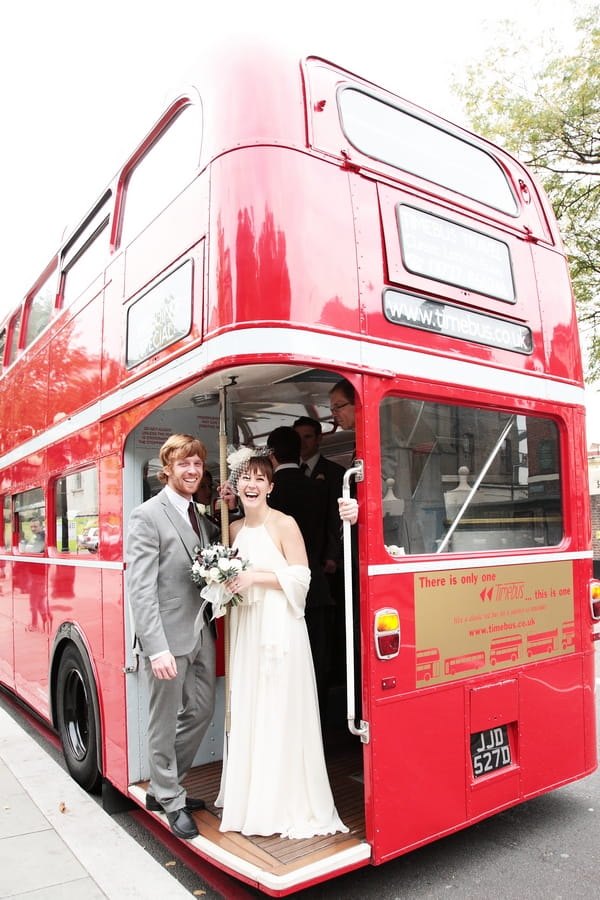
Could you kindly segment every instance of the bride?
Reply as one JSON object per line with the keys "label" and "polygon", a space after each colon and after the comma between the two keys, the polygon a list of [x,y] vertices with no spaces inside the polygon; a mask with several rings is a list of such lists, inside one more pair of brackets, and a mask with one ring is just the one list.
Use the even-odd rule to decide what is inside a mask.
{"label": "bride", "polygon": [[303,538],[294,519],[266,505],[274,473],[269,459],[245,448],[229,482],[243,502],[245,518],[231,524],[232,543],[250,566],[227,581],[227,590],[244,598],[229,611],[231,728],[226,737],[221,785],[216,805],[222,807],[221,831],[236,831],[248,835],[279,835],[293,839],[348,831],[336,811],[324,760],[315,678],[303,609],[310,578]]}

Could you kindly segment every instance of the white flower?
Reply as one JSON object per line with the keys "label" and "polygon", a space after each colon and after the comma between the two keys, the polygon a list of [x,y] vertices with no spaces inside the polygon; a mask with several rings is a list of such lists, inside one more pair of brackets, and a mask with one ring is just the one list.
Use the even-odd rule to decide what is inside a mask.
{"label": "white flower", "polygon": [[240,558],[237,549],[226,547],[221,544],[212,544],[207,547],[196,549],[197,556],[190,569],[190,573],[193,583],[201,588],[200,595],[204,600],[211,603],[214,616],[222,615],[224,607],[230,604],[234,606],[243,601],[242,595],[238,593],[230,593],[229,589],[222,587],[231,577],[249,566],[249,562]]}
{"label": "white flower", "polygon": [[205,505],[201,503],[198,502],[195,504],[199,515],[202,516],[206,515],[208,511],[208,507]]}

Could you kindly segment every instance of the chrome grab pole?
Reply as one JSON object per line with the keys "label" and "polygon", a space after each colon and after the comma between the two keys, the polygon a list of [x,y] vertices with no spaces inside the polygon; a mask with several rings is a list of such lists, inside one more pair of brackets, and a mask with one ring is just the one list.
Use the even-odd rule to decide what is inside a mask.
{"label": "chrome grab pole", "polygon": [[[369,743],[369,730],[368,723],[361,720],[358,729],[356,725],[355,692],[354,648],[354,619],[353,596],[351,524],[346,521],[342,521],[344,568],[345,626],[346,662],[347,686],[347,722],[350,733],[361,738],[362,743]],[[350,478],[354,476],[356,481],[363,481],[363,460],[355,460],[352,465],[344,474],[342,495],[344,499],[350,499]]]}
{"label": "chrome grab pole", "polygon": [[472,487],[452,522],[446,534],[436,550],[437,554],[442,553],[446,548],[454,532],[468,508],[482,481],[490,467],[515,421],[515,415],[511,415],[484,464]]}

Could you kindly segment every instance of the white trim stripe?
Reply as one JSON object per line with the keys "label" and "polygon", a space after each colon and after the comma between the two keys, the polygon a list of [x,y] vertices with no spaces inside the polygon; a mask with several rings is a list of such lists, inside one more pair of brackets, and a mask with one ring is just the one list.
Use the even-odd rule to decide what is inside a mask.
{"label": "white trim stripe", "polygon": [[87,560],[71,557],[35,557],[20,555],[14,555],[0,554],[0,561],[9,562],[24,562],[48,566],[52,565],[61,566],[71,566],[82,568],[121,570],[125,568],[124,562],[118,562],[91,560]]}
{"label": "white trim stripe", "polygon": [[[533,374],[528,374],[381,344],[374,341],[291,328],[257,328],[242,329],[246,346],[260,348],[260,357],[254,360],[255,364],[268,363],[270,357],[283,364],[288,362],[282,351],[296,358],[288,361],[319,367],[323,365],[354,368],[386,377],[395,377],[399,372],[408,377],[465,387],[498,392],[501,386],[502,394],[549,402],[585,406],[584,387]],[[200,378],[203,371],[222,360],[236,358],[251,362],[250,357],[240,357],[240,330],[225,333],[206,341],[175,360],[103,398],[84,410],[55,425],[1,457],[0,468],[10,465],[113,414],[120,409],[159,393],[195,376]]]}
{"label": "white trim stripe", "polygon": [[440,554],[433,559],[421,562],[412,562],[404,561],[396,563],[375,564],[368,567],[368,576],[379,576],[400,573],[414,573],[452,569],[470,569],[496,567],[536,563],[547,563],[583,559],[593,559],[593,551],[553,552],[551,547],[545,553],[525,554],[507,557],[500,555],[467,559],[463,557],[456,559],[454,555]]}

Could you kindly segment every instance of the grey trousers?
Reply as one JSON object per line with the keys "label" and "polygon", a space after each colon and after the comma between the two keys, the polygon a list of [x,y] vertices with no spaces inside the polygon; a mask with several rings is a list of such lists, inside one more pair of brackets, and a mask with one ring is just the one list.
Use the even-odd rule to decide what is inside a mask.
{"label": "grey trousers", "polygon": [[189,655],[176,657],[177,675],[172,679],[158,679],[153,675],[150,660],[144,659],[149,689],[148,747],[149,755],[150,781],[148,792],[154,795],[166,812],[172,812],[185,806],[186,793],[181,783],[190,769],[197,751],[213,716],[215,701],[215,642],[208,628],[203,627],[196,648]]}

